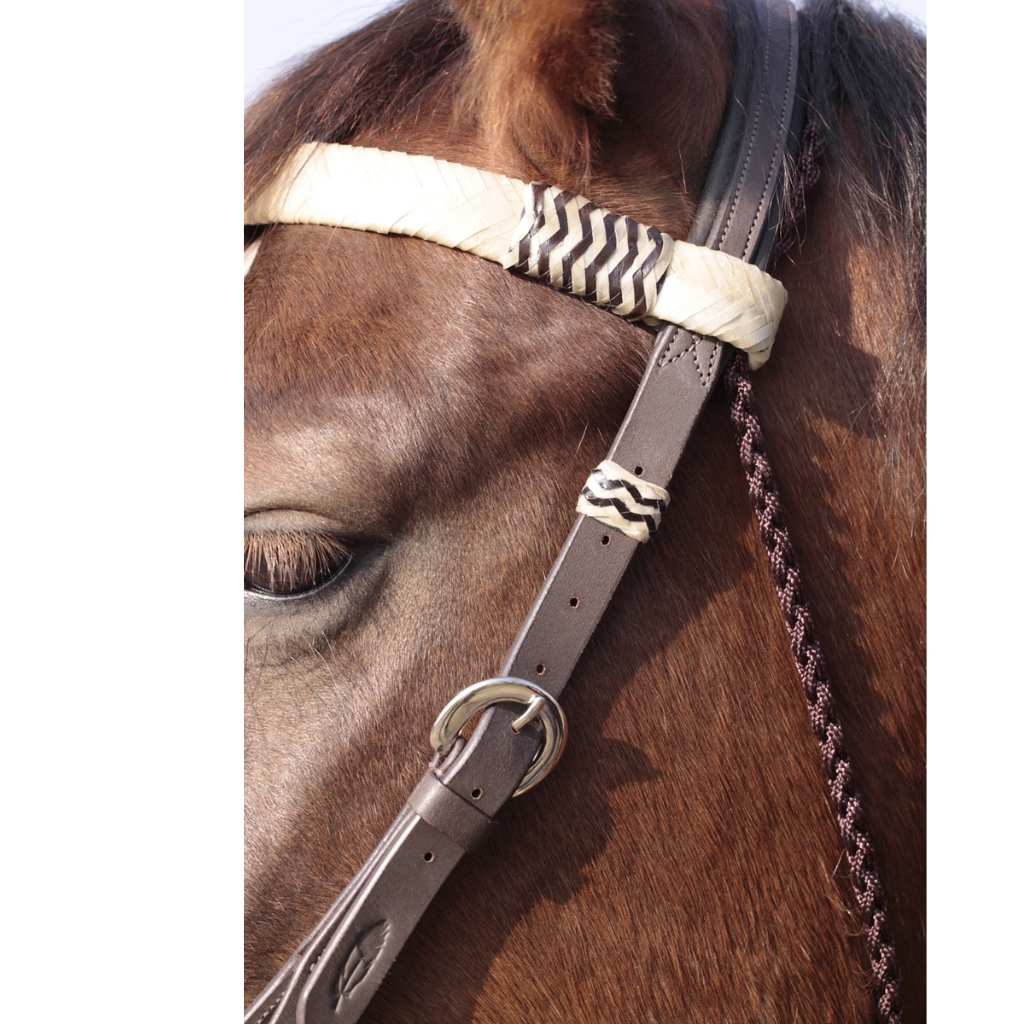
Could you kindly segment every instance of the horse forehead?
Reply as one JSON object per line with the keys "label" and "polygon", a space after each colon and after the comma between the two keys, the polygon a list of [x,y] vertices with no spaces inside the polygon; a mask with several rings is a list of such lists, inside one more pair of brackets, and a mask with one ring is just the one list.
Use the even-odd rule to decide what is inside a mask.
{"label": "horse forehead", "polygon": [[[247,320],[255,315],[258,330],[260,316],[288,317],[292,324],[301,325],[315,316],[321,329],[327,326],[325,316],[343,323],[347,319],[355,323],[372,315],[393,314],[408,307],[403,298],[438,288],[437,281],[450,288],[459,275],[443,257],[451,255],[444,249],[415,240],[344,228],[310,224],[280,224],[267,227],[258,256],[246,281],[246,294],[261,298],[261,304],[246,303]],[[350,350],[356,339],[347,338]]]}
{"label": "horse forehead", "polygon": [[426,244],[340,229],[310,226],[278,226],[269,230],[246,284],[245,355],[247,429],[304,428],[324,419],[366,418],[374,409],[393,418],[402,404],[418,405],[416,392],[448,367],[440,340],[443,325],[447,352],[460,345],[459,332],[446,324],[445,306],[460,282]]}
{"label": "horse forehead", "polygon": [[246,505],[251,509],[282,507],[310,508],[372,526],[375,502],[404,504],[441,470],[453,487],[535,445],[557,445],[571,455],[586,427],[614,431],[644,361],[646,332],[609,314],[471,256],[418,240],[322,227],[278,226],[268,232],[246,284]]}
{"label": "horse forehead", "polygon": [[642,366],[642,331],[620,319],[472,256],[424,241],[328,227],[277,225],[268,232],[246,284],[246,378],[247,426],[255,431],[278,424],[306,427],[342,411],[345,419],[389,420],[389,434],[407,427],[418,430],[427,416],[438,417],[437,428],[484,414],[530,416],[535,407],[557,401],[569,409],[583,392],[597,399],[611,376],[622,378],[625,366]]}

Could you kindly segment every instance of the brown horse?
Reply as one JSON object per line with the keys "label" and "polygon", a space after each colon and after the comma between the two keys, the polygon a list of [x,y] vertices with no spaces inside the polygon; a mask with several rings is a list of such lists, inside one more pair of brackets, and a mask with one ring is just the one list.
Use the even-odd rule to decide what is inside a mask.
{"label": "brown horse", "polygon": [[[268,227],[246,283],[246,1003],[258,994],[369,854],[429,762],[429,723],[454,692],[495,674],[573,521],[579,487],[608,450],[650,352],[652,332],[469,255],[421,241],[322,226]],[[659,534],[636,557],[562,698],[572,731],[567,752],[549,779],[504,810],[500,831],[447,882],[364,1015],[370,1021],[869,1021],[871,978],[860,922],[787,637],[750,507],[724,395],[714,397],[670,486],[672,501]],[[753,376],[760,411],[875,843],[903,973],[905,1022],[924,1020],[924,652],[923,41],[902,23],[835,0],[821,0],[800,13],[801,41],[811,52],[810,107],[827,133],[827,152],[796,243],[775,269],[791,296],[771,362]],[[312,56],[249,109],[246,148],[246,203],[263,192],[298,144],[313,140],[404,150],[557,185],[685,239],[727,99],[732,71],[729,13],[719,0],[417,0]]]}

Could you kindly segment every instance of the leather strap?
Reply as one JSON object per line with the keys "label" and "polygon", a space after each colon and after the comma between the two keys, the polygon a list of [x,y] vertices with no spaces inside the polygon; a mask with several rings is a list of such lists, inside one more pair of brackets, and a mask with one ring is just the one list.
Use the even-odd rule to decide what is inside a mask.
{"label": "leather strap", "polygon": [[[498,705],[485,712],[469,743],[460,739],[444,761],[428,770],[376,849],[318,925],[245,1015],[245,1024],[346,1024],[357,1021],[414,927],[455,865],[493,829],[495,815],[516,789],[538,750],[538,734],[529,727],[517,733],[510,727],[521,711]],[[799,140],[801,114],[797,110],[797,15],[789,0],[731,0],[735,64],[733,92],[689,240],[765,266],[778,221],[784,156]],[[637,548],[637,542],[589,517],[578,517],[500,672],[532,682],[559,697]],[[644,377],[607,458],[665,488],[724,365],[723,345],[669,325],[659,332]]]}

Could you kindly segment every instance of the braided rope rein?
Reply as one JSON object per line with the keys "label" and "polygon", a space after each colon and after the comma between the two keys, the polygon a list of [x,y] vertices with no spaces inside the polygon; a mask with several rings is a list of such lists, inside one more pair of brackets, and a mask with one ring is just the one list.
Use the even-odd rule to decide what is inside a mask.
{"label": "braided rope rein", "polygon": [[[823,656],[790,537],[783,520],[775,475],[765,450],[761,425],[754,409],[751,374],[741,353],[737,353],[726,370],[725,381],[741,459],[780,606],[785,620],[814,731],[819,744],[833,810],[836,817],[850,869],[855,898],[863,922],[870,961],[877,1017],[881,1024],[902,1024],[902,984],[889,922],[889,912],[860,795],[853,785],[853,773]],[[772,264],[795,242],[797,225],[806,212],[806,194],[820,178],[819,163],[825,151],[825,139],[816,116],[810,111],[790,185],[789,211],[781,226],[772,255]]]}

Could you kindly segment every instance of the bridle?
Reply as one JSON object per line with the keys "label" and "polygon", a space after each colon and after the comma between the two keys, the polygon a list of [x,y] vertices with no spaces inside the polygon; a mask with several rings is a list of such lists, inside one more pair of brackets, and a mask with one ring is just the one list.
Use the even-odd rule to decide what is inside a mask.
{"label": "bridle", "polygon": [[[506,800],[538,783],[557,761],[566,740],[566,722],[557,701],[638,546],[623,526],[643,520],[645,529],[653,528],[668,496],[664,490],[727,361],[720,342],[671,324],[660,329],[637,393],[605,460],[591,476],[577,506],[590,505],[576,520],[498,676],[466,688],[441,713],[430,736],[438,754],[373,853],[303,943],[245,1014],[246,1024],[322,1024],[357,1021],[429,903],[463,856],[487,839]],[[796,12],[788,0],[731,0],[735,66],[733,88],[689,241],[765,268],[784,212],[787,162],[796,159],[805,116],[800,90]],[[468,742],[457,734],[470,717],[487,709]]]}
{"label": "bridle", "polygon": [[[487,837],[504,802],[525,786],[540,781],[537,765],[550,769],[565,742],[564,717],[556,702],[633,555],[638,542],[582,513],[575,523],[497,678],[469,687],[444,709],[430,737],[440,752],[373,853],[305,941],[246,1013],[246,1024],[322,1024],[357,1020],[426,908],[457,863]],[[724,119],[689,241],[765,267],[780,215],[784,157],[798,139],[796,13],[786,0],[770,0],[762,7],[733,5],[734,69],[733,96]],[[658,335],[637,393],[607,457],[610,463],[635,470],[630,476],[665,487],[725,364],[722,343],[667,325]],[[484,705],[489,707],[469,742],[455,737],[464,722]],[[542,735],[528,722],[541,722]]]}

